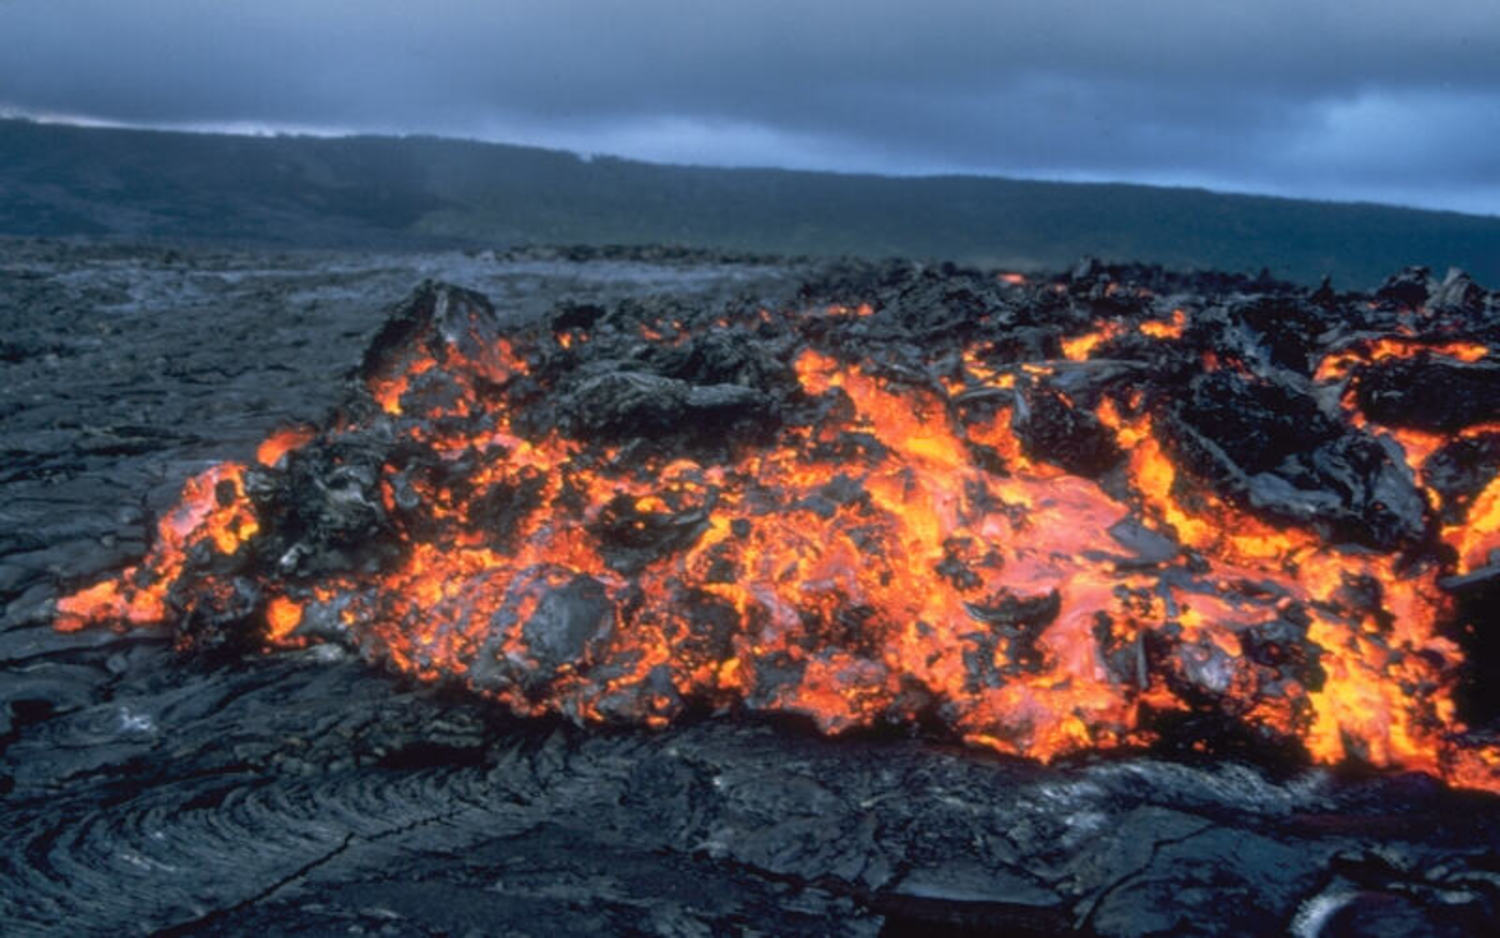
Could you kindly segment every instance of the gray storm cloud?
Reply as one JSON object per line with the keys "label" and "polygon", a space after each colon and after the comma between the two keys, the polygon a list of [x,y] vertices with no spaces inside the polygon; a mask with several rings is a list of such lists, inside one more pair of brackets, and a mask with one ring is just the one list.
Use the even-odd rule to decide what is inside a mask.
{"label": "gray storm cloud", "polygon": [[719,3],[678,1],[509,3],[492,0],[298,0],[222,3],[195,0],[10,0],[0,3],[0,105],[17,112],[166,126],[245,127],[440,134],[533,143],[661,160],[907,173],[968,172],[1189,184],[1325,198],[1365,198],[1500,214],[1500,175],[1494,169],[1500,126],[1500,16],[1493,0],[1308,0],[1013,3],[971,0]]}

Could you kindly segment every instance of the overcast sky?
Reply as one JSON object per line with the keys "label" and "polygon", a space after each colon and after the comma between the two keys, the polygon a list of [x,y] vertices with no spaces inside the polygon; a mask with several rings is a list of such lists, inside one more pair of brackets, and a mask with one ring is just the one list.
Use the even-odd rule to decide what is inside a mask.
{"label": "overcast sky", "polygon": [[894,173],[966,172],[1057,179],[1138,181],[1333,199],[1359,199],[1500,214],[1500,0],[1025,0],[845,0],[619,0],[0,0],[0,113],[140,125],[257,131],[425,133],[540,145],[660,161]]}

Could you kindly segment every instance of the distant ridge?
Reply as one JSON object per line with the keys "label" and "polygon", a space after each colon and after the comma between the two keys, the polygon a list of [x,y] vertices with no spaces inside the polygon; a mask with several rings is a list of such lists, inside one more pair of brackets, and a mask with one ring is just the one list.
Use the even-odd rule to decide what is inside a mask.
{"label": "distant ridge", "polygon": [[675,244],[786,254],[928,257],[1016,268],[1069,266],[1080,255],[1247,272],[1268,268],[1275,276],[1307,283],[1329,274],[1340,287],[1368,287],[1407,264],[1463,267],[1488,286],[1500,286],[1500,218],[1362,204],[1329,203],[1134,185],[1059,183],[962,176],[903,178],[797,171],[666,166],[533,148],[421,137],[255,137],[79,127],[0,119],[0,234],[223,243],[248,246],[369,248],[500,247],[526,243]]}

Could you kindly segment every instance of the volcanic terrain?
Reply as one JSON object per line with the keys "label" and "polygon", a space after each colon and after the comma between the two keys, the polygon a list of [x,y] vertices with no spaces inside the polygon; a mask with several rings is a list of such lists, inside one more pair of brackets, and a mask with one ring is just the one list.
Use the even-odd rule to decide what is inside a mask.
{"label": "volcanic terrain", "polygon": [[213,252],[9,241],[0,267],[4,429],[0,548],[0,811],[8,825],[0,914],[17,933],[744,934],[1477,934],[1500,915],[1500,817],[1493,620],[1500,566],[1500,299],[1458,272],[1403,271],[1369,294],[1089,262],[1047,278],[910,263],[805,263],[646,249],[373,256]]}

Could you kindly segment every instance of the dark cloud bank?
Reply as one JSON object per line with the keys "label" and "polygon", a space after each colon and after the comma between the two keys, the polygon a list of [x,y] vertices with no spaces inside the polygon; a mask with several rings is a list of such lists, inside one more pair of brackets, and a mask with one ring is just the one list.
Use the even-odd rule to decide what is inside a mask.
{"label": "dark cloud bank", "polygon": [[427,133],[547,145],[666,161],[904,173],[960,172],[1195,185],[1319,198],[1365,199],[1500,215],[1500,14],[1492,0],[1306,0],[1005,3],[988,0],[712,3],[660,0],[629,3],[346,0],[263,0],[255,4],[162,0],[10,0],[0,3],[0,105],[15,112],[167,126]]}

